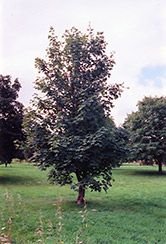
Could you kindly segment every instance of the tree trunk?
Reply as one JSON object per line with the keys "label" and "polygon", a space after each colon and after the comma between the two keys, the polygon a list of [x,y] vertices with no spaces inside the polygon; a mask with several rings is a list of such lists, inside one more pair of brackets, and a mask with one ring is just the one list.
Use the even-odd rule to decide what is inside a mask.
{"label": "tree trunk", "polygon": [[162,162],[158,162],[158,171],[161,175],[162,173]]}
{"label": "tree trunk", "polygon": [[83,189],[80,185],[79,189],[77,201],[77,204],[85,204],[85,189]]}

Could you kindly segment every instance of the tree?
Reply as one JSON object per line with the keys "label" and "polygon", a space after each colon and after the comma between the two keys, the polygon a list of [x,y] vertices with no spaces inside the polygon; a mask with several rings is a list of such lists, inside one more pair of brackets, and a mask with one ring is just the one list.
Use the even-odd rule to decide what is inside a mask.
{"label": "tree", "polygon": [[19,89],[20,91],[21,86],[17,78],[12,84],[10,76],[4,76],[0,75],[0,162],[6,166],[7,168],[7,164],[11,163],[11,160],[18,154],[19,150],[18,146],[20,141],[22,141],[24,137],[22,129],[23,115],[23,105],[19,102],[17,101],[18,95]]}
{"label": "tree", "polygon": [[[108,85],[107,80],[110,76],[114,63],[113,54],[106,56],[106,43],[104,39],[103,33],[99,32],[94,36],[92,28],[88,28],[88,34],[83,34],[75,28],[65,32],[62,42],[54,35],[54,30],[51,26],[49,37],[49,47],[47,50],[47,62],[39,58],[36,59],[36,66],[43,75],[43,77],[38,77],[35,83],[36,89],[42,92],[43,96],[36,95],[33,103],[34,109],[29,111],[26,115],[25,122],[25,126],[27,133],[29,151],[33,153],[32,160],[38,163],[42,170],[52,166],[49,175],[49,179],[53,182],[61,185],[70,184],[73,189],[79,189],[77,203],[82,204],[85,200],[85,190],[88,186],[91,190],[99,191],[103,188],[106,192],[111,183],[111,169],[120,165],[120,162],[125,152],[122,133],[116,128],[109,118],[113,100],[119,97],[122,91],[122,85]],[[74,181],[73,174],[76,176],[77,182]]]}
{"label": "tree", "polygon": [[162,164],[164,164],[166,159],[166,97],[146,97],[140,102],[138,102],[138,111],[133,113],[129,115],[125,121],[124,126],[129,134],[129,142],[132,149],[132,154],[130,154],[130,160],[139,160],[144,161],[147,165],[154,162],[158,165],[158,169],[161,174],[162,170]]}

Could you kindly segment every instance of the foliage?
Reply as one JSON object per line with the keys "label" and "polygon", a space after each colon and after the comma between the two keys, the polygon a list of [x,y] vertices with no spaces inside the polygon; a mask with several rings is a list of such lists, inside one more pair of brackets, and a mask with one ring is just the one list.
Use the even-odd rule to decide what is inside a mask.
{"label": "foliage", "polygon": [[12,84],[10,76],[4,76],[0,75],[0,162],[5,164],[7,167],[7,164],[11,163],[12,158],[16,157],[17,155],[21,153],[19,149],[20,141],[24,140],[23,130],[22,132],[23,111],[23,105],[19,102],[17,101],[18,95],[19,89],[20,91],[21,86],[17,78]]}
{"label": "foliage", "polygon": [[[84,190],[88,187],[96,191],[107,190],[111,183],[111,169],[119,165],[125,151],[123,144],[123,134],[115,126],[113,122],[109,119],[113,100],[119,97],[122,91],[122,85],[108,85],[107,80],[110,76],[114,63],[113,54],[106,56],[106,43],[104,39],[103,33],[99,32],[94,36],[92,28],[88,28],[88,34],[83,34],[75,28],[65,32],[63,36],[63,41],[59,41],[51,27],[49,37],[49,47],[47,51],[48,62],[38,58],[36,60],[36,66],[43,75],[43,77],[38,77],[35,83],[35,88],[44,94],[41,97],[36,95],[33,103],[35,110],[30,109],[27,114],[25,120],[25,128],[27,128],[28,142],[29,147],[33,153],[32,160],[38,163],[42,169],[53,166],[48,177],[51,181],[61,185],[70,184],[72,188],[79,188],[84,197]],[[73,183],[73,173],[76,175],[78,183]]]}
{"label": "foliage", "polygon": [[142,101],[138,103],[138,111],[133,113],[129,115],[124,124],[124,126],[127,130],[129,134],[129,143],[132,147],[132,152],[130,160],[140,160],[145,162],[143,163],[149,164],[154,162],[159,165],[159,171],[162,172],[162,164],[166,162],[166,104],[166,97],[145,97]]}

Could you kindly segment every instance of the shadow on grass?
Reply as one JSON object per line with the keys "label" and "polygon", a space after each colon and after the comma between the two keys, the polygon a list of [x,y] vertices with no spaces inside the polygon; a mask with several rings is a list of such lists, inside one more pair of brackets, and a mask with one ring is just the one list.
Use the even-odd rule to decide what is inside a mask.
{"label": "shadow on grass", "polygon": [[135,171],[128,171],[127,174],[129,175],[133,175],[148,176],[158,176],[159,177],[166,176],[166,171],[164,171],[161,173],[157,172],[159,171],[149,170],[137,170]]}
{"label": "shadow on grass", "polygon": [[[88,201],[87,199],[87,206],[88,212],[97,215],[102,212],[103,213],[107,214],[113,212],[119,212],[119,214],[124,212],[133,214],[135,213],[151,215],[153,212],[164,213],[163,217],[165,217],[166,212],[164,212],[166,208],[165,201],[161,198],[159,202],[155,199],[149,199],[145,200],[141,199],[132,199],[134,200],[128,199],[129,200],[118,199],[120,200],[116,201],[103,202],[95,200],[92,200]],[[84,206],[82,205],[77,205],[76,201],[64,201],[62,204],[62,208],[64,212],[70,209],[70,211],[78,213],[78,212],[84,208]]]}
{"label": "shadow on grass", "polygon": [[16,176],[11,175],[13,176],[0,176],[0,185],[13,185],[11,184],[16,185],[34,185],[35,182],[35,185],[41,184],[39,182],[34,180],[34,178],[30,177],[22,176],[14,175]]}
{"label": "shadow on grass", "polygon": [[128,170],[127,168],[123,168],[117,169],[112,170],[113,173],[117,171],[119,175],[136,175],[140,176],[138,175],[143,176],[155,176],[159,177],[166,176],[166,173],[165,168],[162,173],[159,173],[157,169],[151,170],[153,169],[141,169],[141,167],[137,169],[133,169],[131,168]]}

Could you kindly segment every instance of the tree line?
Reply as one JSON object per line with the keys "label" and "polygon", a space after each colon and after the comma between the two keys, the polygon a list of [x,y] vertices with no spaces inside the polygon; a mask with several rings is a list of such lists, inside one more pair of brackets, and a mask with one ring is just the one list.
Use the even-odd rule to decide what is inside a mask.
{"label": "tree line", "polygon": [[12,84],[10,76],[0,76],[0,162],[6,165],[10,164],[13,158],[25,158],[32,162],[36,162],[41,170],[50,169],[48,177],[51,183],[61,185],[70,184],[72,189],[78,190],[78,196],[77,203],[81,204],[85,203],[85,191],[88,187],[93,191],[107,190],[111,186],[112,178],[112,169],[119,166],[124,162],[128,162],[140,160],[146,164],[155,163],[159,165],[159,172],[162,172],[162,166],[165,162],[166,154],[166,97],[145,97],[142,101],[138,103],[138,111],[128,115],[124,123],[120,128],[116,126],[111,115],[114,100],[120,97],[124,89],[123,84],[108,84],[111,72],[115,64],[113,53],[107,56],[106,51],[107,44],[101,31],[94,35],[92,27],[89,27],[86,34],[84,34],[74,27],[70,30],[65,31],[60,42],[51,26],[48,38],[49,40],[49,46],[46,51],[47,61],[37,57],[34,64],[40,73],[35,82],[35,87],[42,95],[35,95],[32,104],[31,108],[24,109],[23,105],[18,101],[18,94],[21,86],[17,78]]}

